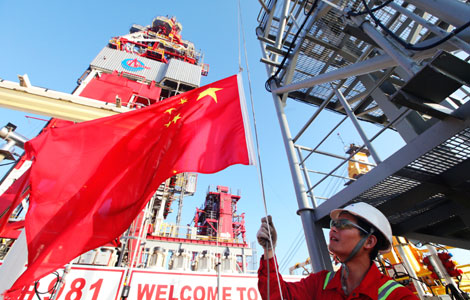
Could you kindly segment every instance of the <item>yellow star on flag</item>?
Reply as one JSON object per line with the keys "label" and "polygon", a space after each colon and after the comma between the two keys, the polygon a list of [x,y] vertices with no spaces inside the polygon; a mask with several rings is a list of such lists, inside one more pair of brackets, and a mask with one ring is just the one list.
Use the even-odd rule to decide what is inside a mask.
{"label": "yellow star on flag", "polygon": [[166,110],[165,113],[169,113],[171,115],[173,110],[177,109],[175,108],[170,108]]}
{"label": "yellow star on flag", "polygon": [[167,128],[171,125],[171,121],[170,121],[167,123],[163,125],[167,127]]}
{"label": "yellow star on flag", "polygon": [[188,101],[187,98],[183,98],[180,100],[180,104],[183,104],[187,102]]}
{"label": "yellow star on flag", "polygon": [[175,123],[180,119],[181,119],[180,114],[178,114],[173,118],[172,122]]}
{"label": "yellow star on flag", "polygon": [[197,101],[206,96],[209,96],[213,98],[215,102],[216,103],[217,103],[217,99],[216,92],[223,89],[220,88],[209,88],[200,93],[196,101]]}

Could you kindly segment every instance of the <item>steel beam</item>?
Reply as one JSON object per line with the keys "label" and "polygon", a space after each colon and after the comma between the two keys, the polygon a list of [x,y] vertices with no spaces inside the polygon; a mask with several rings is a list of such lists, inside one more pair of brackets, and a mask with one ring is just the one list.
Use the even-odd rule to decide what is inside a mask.
{"label": "steel beam", "polygon": [[398,64],[407,72],[410,77],[419,71],[419,67],[410,57],[406,56],[383,35],[384,34],[375,29],[375,27],[371,25],[369,21],[364,21],[364,18],[355,17],[350,18],[370,37]]}
{"label": "steel beam", "polygon": [[410,142],[369,172],[361,177],[355,182],[332,197],[326,202],[319,206],[315,211],[315,219],[319,220],[328,216],[330,211],[339,207],[342,207],[361,194],[371,188],[391,175],[396,173],[426,153],[431,150],[462,130],[466,128],[470,127],[470,101],[453,113],[465,119],[465,121],[461,121],[453,118],[449,118],[439,122],[424,132],[418,137]]}
{"label": "steel beam", "polygon": [[336,96],[341,103],[346,113],[350,119],[356,129],[358,133],[361,137],[364,143],[371,154],[376,164],[378,164],[382,161],[375,150],[368,138],[366,134],[356,117],[350,106],[341,92],[338,88],[334,88],[331,84],[331,88],[335,91]]}
{"label": "steel beam", "polygon": [[124,107],[119,108],[112,104],[92,99],[55,91],[36,87],[23,87],[16,83],[8,81],[0,81],[0,107],[51,117],[78,122],[109,116],[131,110]]}
{"label": "steel beam", "polygon": [[[320,74],[311,78],[291,84],[277,88],[273,92],[280,94],[311,87],[325,83],[365,74],[388,68],[397,66],[397,64],[389,55],[379,55],[381,56],[376,56],[365,61],[363,61],[340,68],[326,73]],[[434,49],[423,51],[416,53],[412,58],[416,60],[428,58],[432,57],[435,53]]]}
{"label": "steel beam", "polygon": [[445,237],[414,232],[410,232],[403,235],[406,237],[410,239],[417,240],[424,243],[425,242],[430,242],[437,243],[449,246],[466,249],[470,249],[470,240],[458,239],[457,239],[450,237]]}
{"label": "steel beam", "polygon": [[424,182],[412,189],[404,193],[402,193],[397,197],[387,201],[382,204],[377,208],[381,211],[386,215],[391,215],[397,212],[402,211],[406,211],[412,209],[416,205],[422,202],[439,193],[445,192],[447,187],[437,184]]}
{"label": "steel beam", "polygon": [[470,167],[470,159],[468,159],[463,162],[437,176],[433,176],[430,181],[423,182],[418,186],[407,192],[400,194],[400,196],[390,200],[378,207],[384,214],[392,214],[399,211],[405,211],[413,208],[417,204],[428,199],[430,197],[436,194],[440,193],[448,195],[452,199],[453,190],[463,183],[470,179],[470,172],[467,171]]}
{"label": "steel beam", "polygon": [[[413,20],[442,38],[448,35],[449,33],[435,24],[431,23],[402,6],[395,3],[396,2],[392,2],[388,5],[394,9],[404,15]],[[454,36],[448,41],[455,46],[462,49],[470,55],[470,46],[464,41],[456,36]]]}
{"label": "steel beam", "polygon": [[429,225],[430,219],[434,222],[439,222],[448,218],[451,214],[456,214],[457,210],[457,206],[451,202],[448,202],[433,209],[413,217],[408,220],[401,222],[397,225],[393,227],[394,235],[403,235],[409,232],[418,230]]}
{"label": "steel beam", "polygon": [[[407,0],[407,2],[412,4],[424,11],[428,12],[438,18],[457,27],[462,25],[469,21],[470,11],[470,5],[458,0]],[[468,37],[470,34],[470,29],[466,28],[460,35],[464,35]]]}

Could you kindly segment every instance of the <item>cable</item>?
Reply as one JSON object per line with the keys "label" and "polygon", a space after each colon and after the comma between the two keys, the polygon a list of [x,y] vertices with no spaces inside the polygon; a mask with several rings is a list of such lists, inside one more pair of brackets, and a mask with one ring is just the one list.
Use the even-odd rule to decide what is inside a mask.
{"label": "cable", "polygon": [[[420,51],[427,50],[435,47],[445,42],[470,26],[470,21],[455,29],[445,37],[429,45],[425,46],[416,46],[407,42],[403,40],[392,31],[383,24],[374,14],[367,4],[365,0],[361,0],[365,9],[368,14],[373,20],[377,26],[381,27],[383,30],[404,47],[409,50]],[[352,15],[350,12],[348,15]]]}
{"label": "cable", "polygon": [[[390,277],[392,277],[392,279],[396,281],[396,277],[397,278],[401,277],[396,275],[401,274],[405,274],[405,276],[407,276],[411,279],[413,279],[422,283],[426,285],[433,295],[434,296],[436,296],[430,285],[426,282],[420,278],[417,278],[413,277],[409,274],[404,272],[400,272],[396,271],[395,267],[390,263],[390,261],[384,259],[383,261],[391,267],[394,273],[394,275]],[[441,283],[443,286],[442,282]]]}
{"label": "cable", "polygon": [[42,300],[41,295],[48,294],[50,294],[51,298],[57,292],[57,288],[61,280],[61,278],[58,272],[56,271],[52,274],[56,276],[56,280],[53,286],[48,290],[44,292],[40,292],[38,289],[39,284],[39,280],[34,283],[34,289],[35,293],[39,300]]}
{"label": "cable", "polygon": [[5,166],[11,165],[17,162],[15,161],[11,162],[5,163],[4,164],[0,164],[0,167]]}
{"label": "cable", "polygon": [[[374,12],[381,9],[389,4],[395,0],[389,0],[369,11]],[[352,16],[359,16],[365,14],[369,13],[368,12],[366,9],[365,11],[357,12],[351,12],[347,15]]]}
{"label": "cable", "polygon": [[270,85],[273,80],[275,80],[278,84],[280,80],[276,79],[280,72],[283,68],[286,61],[289,56],[296,41],[300,33],[305,25],[308,18],[316,8],[319,1],[315,0],[315,1],[307,14],[307,15],[299,29],[295,35],[290,45],[286,55],[284,56],[282,61],[274,75],[273,75],[269,78],[268,79],[265,84],[265,87],[267,91],[271,92],[271,88]]}
{"label": "cable", "polygon": [[291,245],[285,256],[285,258],[281,263],[279,268],[280,270],[284,270],[287,266],[290,261],[292,261],[292,259],[298,251],[305,240],[306,239],[302,239],[302,236],[303,230],[301,229],[298,236],[296,237],[295,241]]}
{"label": "cable", "polygon": [[282,259],[280,263],[280,267],[279,267],[282,271],[284,268],[285,263],[286,265],[286,260],[293,255],[289,254],[291,253],[295,244],[297,244],[299,238],[300,238],[302,231],[302,229],[301,229],[295,238],[294,241],[290,246],[286,252],[286,254],[283,259]]}

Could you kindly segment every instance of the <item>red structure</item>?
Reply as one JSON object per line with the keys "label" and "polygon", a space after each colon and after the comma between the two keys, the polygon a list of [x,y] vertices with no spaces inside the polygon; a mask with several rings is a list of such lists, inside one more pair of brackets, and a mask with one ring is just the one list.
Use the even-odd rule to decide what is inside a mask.
{"label": "red structure", "polygon": [[231,242],[241,234],[244,244],[245,242],[245,228],[244,213],[240,215],[236,214],[238,201],[241,196],[231,194],[228,187],[218,186],[216,192],[209,191],[204,204],[200,209],[196,208],[196,214],[194,220],[195,225],[197,228],[198,235],[202,235],[215,238],[219,238],[220,241]]}

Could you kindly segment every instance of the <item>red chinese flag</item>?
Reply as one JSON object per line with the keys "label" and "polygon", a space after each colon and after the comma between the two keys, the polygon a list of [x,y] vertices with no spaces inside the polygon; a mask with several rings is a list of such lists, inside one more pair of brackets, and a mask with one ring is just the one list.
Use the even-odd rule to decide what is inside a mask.
{"label": "red chinese flag", "polygon": [[234,164],[253,164],[248,122],[240,77],[232,76],[139,110],[60,128],[53,128],[27,143],[25,148],[29,158],[33,159],[31,170],[31,188],[30,207],[25,219],[25,228],[28,247],[28,267],[13,285],[10,291],[19,289],[61,267],[83,253],[107,243],[118,237],[128,227],[163,181],[177,173],[186,172],[214,173]]}

